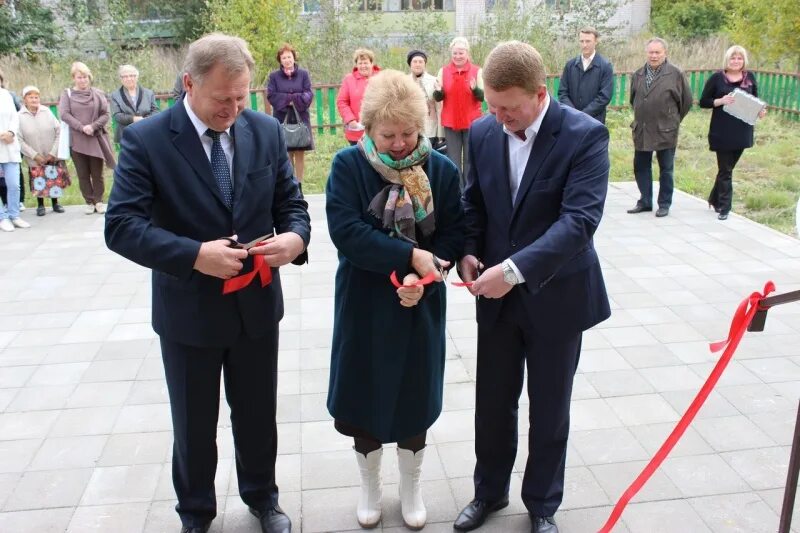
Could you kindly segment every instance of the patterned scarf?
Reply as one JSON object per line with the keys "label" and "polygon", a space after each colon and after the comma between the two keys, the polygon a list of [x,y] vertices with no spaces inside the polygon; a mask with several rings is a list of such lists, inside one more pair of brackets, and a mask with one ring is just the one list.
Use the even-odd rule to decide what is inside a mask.
{"label": "patterned scarf", "polygon": [[663,66],[666,62],[666,61],[654,69],[650,66],[649,62],[645,64],[646,68],[646,88],[649,89],[653,81],[660,71]]}
{"label": "patterned scarf", "polygon": [[368,212],[383,222],[383,227],[390,230],[392,236],[405,240],[414,244],[419,244],[416,234],[417,228],[423,238],[430,236],[435,229],[435,221],[433,199],[429,179],[424,171],[423,166],[432,150],[430,142],[426,137],[420,135],[416,149],[404,159],[397,161],[393,160],[387,153],[378,153],[373,140],[365,133],[357,145],[371,165],[388,184],[370,201]]}
{"label": "patterned scarf", "polygon": [[752,86],[752,82],[747,71],[743,70],[741,71],[742,77],[740,81],[736,82],[730,80],[726,71],[722,69],[721,73],[728,84],[734,85],[739,82],[739,89],[746,90]]}

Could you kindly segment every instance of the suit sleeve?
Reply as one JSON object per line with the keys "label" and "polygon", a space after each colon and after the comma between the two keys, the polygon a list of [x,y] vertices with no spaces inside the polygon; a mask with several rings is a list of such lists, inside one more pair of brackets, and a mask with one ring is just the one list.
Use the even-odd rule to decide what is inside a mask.
{"label": "suit sleeve", "polygon": [[388,276],[395,270],[401,278],[409,272],[409,264],[413,246],[410,242],[391,237],[363,219],[362,200],[357,184],[360,172],[358,168],[352,168],[353,164],[344,160],[340,153],[334,159],[326,187],[326,211],[329,231],[333,243],[341,254],[356,267],[362,270],[379,273]]}
{"label": "suit sleeve", "polygon": [[601,68],[601,76],[599,93],[595,97],[582,111],[591,116],[595,116],[601,113],[609,103],[613,96],[613,68],[610,62],[606,62]]}
{"label": "suit sleeve", "polygon": [[559,102],[564,104],[570,107],[575,107],[569,96],[569,78],[568,73],[571,65],[571,61],[568,61],[565,65],[560,79],[559,86],[558,94]]}
{"label": "suit sleeve", "polygon": [[[466,177],[462,198],[462,202],[465,218],[465,232],[464,255],[472,255],[481,259],[484,250],[485,230],[487,222],[487,216],[486,207],[480,185],[478,173],[478,165],[472,164]],[[476,161],[475,145],[481,135],[477,133],[475,127],[471,127],[468,139],[468,153],[471,161]]]}
{"label": "suit sleeve", "polygon": [[114,181],[105,218],[105,238],[108,248],[124,257],[145,267],[167,273],[187,280],[192,274],[201,243],[192,239],[180,236],[152,224],[151,215],[156,188],[156,184],[149,165],[149,153],[143,140],[136,129],[126,128],[123,133],[119,158],[114,174]]}
{"label": "suit sleeve", "polygon": [[307,247],[310,241],[310,218],[308,212],[308,205],[300,191],[298,184],[293,175],[293,170],[288,156],[282,127],[278,123],[274,123],[275,135],[277,141],[277,154],[278,168],[273,199],[272,215],[275,226],[278,233],[294,232],[302,238],[306,249],[291,263],[300,265],[308,261]]}
{"label": "suit sleeve", "polygon": [[561,205],[560,216],[541,237],[510,257],[526,279],[525,289],[532,292],[536,291],[589,244],[601,220],[608,187],[609,165],[608,149],[609,135],[607,128],[601,125],[596,125],[588,130],[581,140],[565,182]]}

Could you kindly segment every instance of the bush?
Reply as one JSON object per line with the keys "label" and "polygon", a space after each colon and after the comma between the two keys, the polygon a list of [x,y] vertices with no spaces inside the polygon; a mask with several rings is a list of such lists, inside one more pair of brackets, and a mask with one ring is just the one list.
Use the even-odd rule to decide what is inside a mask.
{"label": "bush", "polygon": [[651,21],[653,31],[661,36],[687,38],[709,36],[718,32],[724,27],[732,7],[729,0],[654,0],[652,4]]}

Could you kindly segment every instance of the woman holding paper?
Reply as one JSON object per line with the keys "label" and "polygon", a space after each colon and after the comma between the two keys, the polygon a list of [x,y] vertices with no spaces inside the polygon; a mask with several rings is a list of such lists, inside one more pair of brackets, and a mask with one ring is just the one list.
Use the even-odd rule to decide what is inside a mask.
{"label": "woman holding paper", "polygon": [[416,530],[424,526],[427,515],[420,491],[420,471],[425,450],[426,432],[442,411],[445,352],[446,288],[442,282],[444,270],[462,255],[464,229],[457,168],[449,159],[433,150],[423,130],[428,110],[425,94],[409,75],[389,69],[370,78],[359,113],[366,131],[357,144],[335,154],[326,190],[326,208],[329,232],[340,257],[335,286],[334,317],[328,408],[340,433],[354,438],[354,449],[361,477],[361,493],[356,512],[359,524],[367,529],[379,525],[382,493],[380,470],[383,444],[397,442],[401,511],[405,525]]}
{"label": "woman holding paper", "polygon": [[[720,221],[727,219],[732,205],[732,172],[744,150],[753,146],[753,126],[725,112],[723,106],[734,103],[734,90],[738,89],[757,97],[757,87],[754,75],[746,70],[747,64],[747,54],[743,47],[734,44],[726,51],[723,64],[723,69],[713,74],[706,83],[700,99],[700,107],[713,109],[708,136],[710,150],[716,152],[718,168],[716,179],[708,200],[709,206],[714,208]],[[766,112],[765,108],[758,116],[763,117]]]}

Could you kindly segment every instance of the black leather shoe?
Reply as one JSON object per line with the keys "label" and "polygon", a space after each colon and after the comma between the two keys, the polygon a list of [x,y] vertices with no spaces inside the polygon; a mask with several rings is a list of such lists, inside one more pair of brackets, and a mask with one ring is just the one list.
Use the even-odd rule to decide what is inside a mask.
{"label": "black leather shoe", "polygon": [[180,533],[207,533],[210,528],[210,524],[206,524],[208,525],[197,527],[191,527],[183,526]]}
{"label": "black leather shoe", "polygon": [[532,527],[531,528],[531,533],[558,533],[558,528],[556,525],[553,517],[543,517],[531,516]]}
{"label": "black leather shoe", "polygon": [[63,213],[65,212],[64,207],[59,204],[54,204],[52,210],[56,213]]}
{"label": "black leather shoe", "polygon": [[291,533],[291,522],[287,515],[282,510],[279,506],[275,506],[264,511],[259,511],[253,508],[249,508],[250,513],[254,515],[259,520],[261,527],[263,533]]}
{"label": "black leather shoe", "polygon": [[669,208],[665,208],[659,207],[656,212],[655,215],[657,217],[666,217],[669,213]]}
{"label": "black leather shoe", "polygon": [[46,212],[45,207],[43,206],[37,206],[36,213],[37,216],[45,216]]}
{"label": "black leather shoe", "polygon": [[652,211],[652,207],[645,207],[640,204],[636,203],[638,204],[631,209],[627,210],[627,213],[631,214],[635,214],[643,212],[648,212]]}
{"label": "black leather shoe", "polygon": [[726,220],[728,217],[728,213],[720,213],[717,218],[720,220]]}
{"label": "black leather shoe", "polygon": [[508,506],[510,500],[506,497],[498,502],[488,502],[478,499],[473,500],[460,512],[453,525],[454,529],[461,531],[468,531],[476,529],[482,525],[490,513],[500,510]]}

